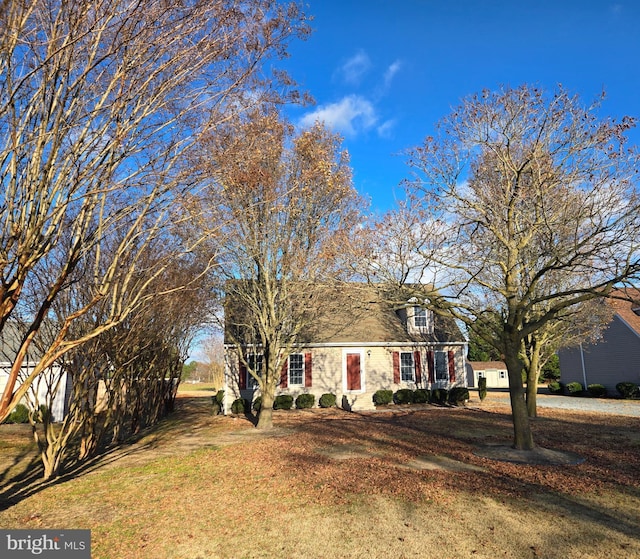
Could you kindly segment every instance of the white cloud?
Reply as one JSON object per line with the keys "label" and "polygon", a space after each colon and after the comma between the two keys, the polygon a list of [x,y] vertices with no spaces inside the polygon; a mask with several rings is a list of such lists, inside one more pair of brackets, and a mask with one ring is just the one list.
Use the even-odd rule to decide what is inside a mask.
{"label": "white cloud", "polygon": [[331,129],[339,132],[347,136],[355,136],[358,131],[366,130],[371,128],[376,124],[377,120],[376,110],[371,102],[361,96],[355,95],[350,95],[335,103],[320,106],[314,111],[306,115],[301,119],[300,124],[306,127],[311,126],[317,121],[322,122]]}
{"label": "white cloud", "polygon": [[398,59],[389,66],[385,72],[384,77],[384,85],[385,89],[389,88],[394,77],[401,68],[401,63]]}
{"label": "white cloud", "polygon": [[358,85],[361,81],[363,77],[371,67],[371,62],[367,54],[363,50],[359,50],[354,56],[350,58],[339,68],[338,73],[347,84],[354,85]]}
{"label": "white cloud", "polygon": [[387,138],[391,137],[393,128],[396,123],[396,119],[392,119],[384,122],[379,126],[377,128],[377,132],[379,136],[383,138]]}

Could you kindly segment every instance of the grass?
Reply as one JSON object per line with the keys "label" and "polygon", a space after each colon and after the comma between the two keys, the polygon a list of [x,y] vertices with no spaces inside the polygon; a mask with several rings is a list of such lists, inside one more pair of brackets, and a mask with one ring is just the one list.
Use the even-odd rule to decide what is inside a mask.
{"label": "grass", "polygon": [[[466,409],[435,408],[392,413],[350,414],[335,410],[276,411],[276,428],[268,434],[257,432],[246,419],[210,415],[210,397],[179,397],[177,413],[133,444],[117,449],[72,478],[45,487],[3,477],[0,525],[4,528],[91,528],[93,559],[317,557],[374,558],[384,557],[493,558],[640,558],[640,419],[544,410],[534,424],[536,439],[543,446],[579,453],[587,460],[578,466],[539,466],[493,461],[474,454],[478,448],[510,442],[512,428],[506,408],[486,402]],[[14,430],[7,437],[1,428],[0,472],[10,466],[15,477],[14,455],[23,457],[29,443]],[[416,459],[439,456],[475,467],[481,471],[413,468]]]}

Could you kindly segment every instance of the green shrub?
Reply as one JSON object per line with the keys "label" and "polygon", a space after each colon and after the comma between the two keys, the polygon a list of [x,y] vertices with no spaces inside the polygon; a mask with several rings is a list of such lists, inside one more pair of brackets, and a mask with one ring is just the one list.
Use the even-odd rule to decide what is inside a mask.
{"label": "green shrub", "polygon": [[220,414],[222,409],[224,397],[224,390],[219,390],[216,395],[211,397],[212,402],[212,406],[214,415]]}
{"label": "green shrub", "polygon": [[413,402],[417,404],[421,404],[428,403],[430,397],[429,390],[423,389],[416,389],[413,393]]}
{"label": "green shrub", "polygon": [[624,399],[635,399],[640,398],[640,387],[636,384],[632,382],[621,382],[616,385],[616,389]]}
{"label": "green shrub", "polygon": [[435,404],[442,405],[446,404],[448,397],[448,391],[445,389],[436,388],[431,391],[431,403]]}
{"label": "green shrub", "polygon": [[449,403],[453,405],[459,405],[469,400],[469,392],[467,388],[460,386],[456,386],[449,391],[448,398]]}
{"label": "green shrub", "polygon": [[248,401],[243,398],[238,398],[231,404],[231,409],[232,413],[237,414],[243,414],[248,407]]}
{"label": "green shrub", "polygon": [[551,394],[562,394],[564,390],[564,386],[562,383],[554,381],[555,382],[550,382],[548,385],[548,389]]}
{"label": "green shrub", "polygon": [[297,396],[295,401],[295,405],[297,409],[304,409],[313,408],[315,404],[315,396],[312,394],[301,394]]}
{"label": "green shrub", "polygon": [[10,414],[7,420],[8,423],[28,423],[30,414],[29,410],[26,405],[19,403]]}
{"label": "green shrub", "polygon": [[262,396],[257,396],[254,400],[252,404],[252,408],[255,412],[259,413],[261,409],[262,403]]}
{"label": "green shrub", "polygon": [[393,396],[393,400],[395,404],[399,404],[400,405],[405,404],[409,404],[413,403],[413,390],[409,389],[399,389]]}
{"label": "green shrub", "polygon": [[601,384],[591,384],[587,386],[587,389],[590,395],[594,397],[602,397],[606,396],[607,392],[607,391],[606,387]]}
{"label": "green shrub", "polygon": [[572,396],[576,396],[580,395],[583,391],[583,387],[581,383],[577,382],[570,382],[565,385],[565,390],[568,395]]}
{"label": "green shrub", "polygon": [[378,406],[387,405],[391,403],[393,399],[393,392],[390,390],[380,389],[375,392],[373,396],[374,405]]}
{"label": "green shrub", "polygon": [[482,401],[486,398],[487,392],[487,380],[485,377],[481,377],[479,378],[478,379],[478,394],[481,401]]}
{"label": "green shrub", "polygon": [[290,410],[293,406],[294,401],[293,396],[287,394],[277,395],[274,401],[273,409],[278,410]]}
{"label": "green shrub", "polygon": [[336,395],[331,393],[325,393],[320,397],[319,402],[319,406],[322,408],[330,408],[336,406]]}

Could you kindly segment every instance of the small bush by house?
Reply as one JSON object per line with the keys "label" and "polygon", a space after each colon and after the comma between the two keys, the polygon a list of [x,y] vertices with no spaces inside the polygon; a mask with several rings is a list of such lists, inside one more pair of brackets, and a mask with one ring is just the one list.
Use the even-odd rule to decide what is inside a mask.
{"label": "small bush by house", "polygon": [[601,384],[591,384],[587,386],[587,390],[591,396],[596,397],[605,397],[607,394],[607,390],[605,386]]}
{"label": "small bush by house", "polygon": [[248,401],[243,398],[238,398],[232,402],[231,409],[232,413],[237,414],[243,414],[247,408],[248,406]]}
{"label": "small bush by house", "polygon": [[478,394],[481,401],[482,401],[486,398],[487,392],[487,380],[485,377],[481,377],[479,378],[478,379]]}
{"label": "small bush by house", "polygon": [[449,391],[448,398],[449,403],[453,405],[461,405],[469,400],[469,392],[467,388],[460,386],[455,386]]}
{"label": "small bush by house", "polygon": [[562,383],[555,381],[548,383],[548,389],[551,394],[562,394],[564,390],[564,386]]}
{"label": "small bush by house", "polygon": [[293,396],[287,394],[277,395],[274,401],[273,409],[278,410],[290,410],[293,406],[294,401]]}
{"label": "small bush by house", "polygon": [[424,404],[429,402],[429,390],[425,389],[416,389],[413,393],[413,402],[417,404]]}
{"label": "small bush by house", "polygon": [[23,404],[18,404],[14,409],[9,415],[5,421],[7,423],[28,423],[30,413],[28,408]]}
{"label": "small bush by house", "polygon": [[322,408],[328,408],[335,407],[336,403],[336,395],[331,393],[322,394],[319,400],[319,406]]}
{"label": "small bush by house", "polygon": [[574,396],[579,396],[583,391],[583,387],[581,383],[577,382],[570,382],[565,385],[565,390],[567,394],[567,395]]}
{"label": "small bush by house", "polygon": [[312,394],[301,394],[296,397],[295,403],[296,409],[306,409],[313,408],[315,404],[315,396]]}
{"label": "small bush by house", "polygon": [[442,389],[436,388],[431,391],[431,403],[439,405],[443,405],[446,404],[448,397],[448,392],[446,389]]}
{"label": "small bush by house", "polygon": [[373,396],[373,402],[375,406],[387,405],[391,403],[393,399],[393,392],[390,390],[380,389],[375,392]]}
{"label": "small bush by house", "polygon": [[257,396],[254,400],[252,404],[252,408],[255,412],[259,413],[261,409],[262,405],[262,396]]}
{"label": "small bush by house", "polygon": [[636,399],[640,398],[640,387],[636,384],[632,382],[621,382],[616,384],[616,388],[620,395],[625,399]]}
{"label": "small bush by house", "polygon": [[393,396],[393,400],[395,404],[399,404],[400,405],[405,404],[409,404],[413,403],[413,390],[409,389],[399,389]]}

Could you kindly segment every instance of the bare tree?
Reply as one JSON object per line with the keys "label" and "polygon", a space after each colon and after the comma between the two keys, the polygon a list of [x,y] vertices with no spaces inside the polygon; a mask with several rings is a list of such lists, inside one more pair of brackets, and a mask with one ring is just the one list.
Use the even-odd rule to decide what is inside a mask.
{"label": "bare tree", "polygon": [[[149,282],[142,280],[135,256],[142,254],[170,221],[168,215],[181,191],[189,186],[188,154],[206,128],[225,120],[228,115],[290,86],[287,76],[261,74],[262,61],[285,54],[286,42],[309,31],[296,4],[282,5],[273,0],[240,3],[230,0],[188,0],[181,2],[106,0],[17,0],[0,4],[0,259],[0,335],[7,321],[18,311],[24,291],[31,281],[39,283],[41,297],[25,330],[0,405],[1,420],[23,396],[33,378],[64,353],[122,320],[140,301]],[[59,331],[28,378],[17,384],[22,360],[60,292],[69,288],[74,269],[86,258],[95,262],[94,270],[82,279],[92,284],[93,297],[59,323]],[[103,322],[77,340],[68,338],[71,323],[101,301],[111,302]],[[146,273],[150,282],[168,266],[167,260]],[[109,251],[100,247],[109,241]]]}
{"label": "bare tree", "polygon": [[638,153],[626,145],[626,133],[635,121],[625,116],[620,122],[598,118],[599,102],[587,107],[560,87],[553,95],[527,85],[471,96],[438,124],[437,133],[411,152],[409,163],[420,175],[411,189],[426,221],[438,221],[442,226],[441,233],[432,239],[431,265],[440,269],[441,304],[467,323],[475,322],[493,332],[508,369],[514,428],[514,446],[520,450],[534,447],[524,395],[522,350],[527,340],[539,336],[559,320],[565,320],[575,306],[609,294],[613,287],[636,276],[640,270],[640,212],[637,188]]}
{"label": "bare tree", "polygon": [[257,426],[262,429],[272,428],[272,405],[282,366],[295,345],[301,342],[301,333],[313,326],[315,313],[326,302],[326,288],[349,270],[348,249],[353,232],[357,229],[364,204],[352,186],[348,156],[340,147],[341,139],[319,125],[297,133],[272,110],[254,111],[243,121],[218,130],[206,145],[204,173],[212,178],[201,207],[203,224],[224,222],[216,240],[222,248],[217,268],[225,280],[226,311],[241,311],[228,313],[225,325],[227,338],[233,340],[240,359],[259,387],[262,403]]}

